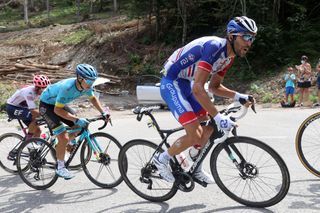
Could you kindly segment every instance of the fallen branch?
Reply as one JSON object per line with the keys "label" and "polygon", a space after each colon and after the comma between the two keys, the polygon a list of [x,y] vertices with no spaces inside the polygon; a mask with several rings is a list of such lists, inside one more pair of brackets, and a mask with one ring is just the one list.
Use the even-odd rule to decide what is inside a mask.
{"label": "fallen branch", "polygon": [[34,57],[41,56],[40,54],[33,54],[35,55],[22,56],[18,56],[7,58],[7,60],[15,60],[19,59],[30,58]]}

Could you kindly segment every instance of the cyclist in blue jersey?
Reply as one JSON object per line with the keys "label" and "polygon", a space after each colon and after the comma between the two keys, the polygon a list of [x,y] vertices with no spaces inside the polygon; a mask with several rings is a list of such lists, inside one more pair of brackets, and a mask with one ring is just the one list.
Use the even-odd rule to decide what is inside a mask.
{"label": "cyclist in blue jersey", "polygon": [[[213,117],[219,129],[224,130],[228,130],[236,124],[225,116],[219,113],[206,92],[204,86],[210,76],[209,90],[218,96],[232,98],[236,100],[248,101],[249,95],[239,93],[223,86],[222,81],[228,69],[232,66],[235,56],[244,57],[249,50],[255,38],[257,31],[257,26],[253,20],[245,16],[241,16],[230,20],[227,26],[227,34],[226,38],[221,38],[213,36],[203,37],[192,41],[183,47],[176,50],[169,58],[166,62],[162,71],[163,75],[160,88],[162,98],[164,99],[174,116],[185,128],[186,134],[178,139],[168,150],[157,154],[153,157],[153,161],[157,168],[162,178],[169,182],[174,182],[175,179],[171,172],[169,161],[171,157],[180,153],[190,147],[190,153],[199,153],[199,149],[205,145],[213,131],[211,127],[202,127],[199,122],[208,119],[208,115]],[[213,178],[203,171],[201,164],[193,177],[208,184],[213,183]],[[194,83],[190,84],[193,79]]]}
{"label": "cyclist in blue jersey", "polygon": [[64,123],[71,127],[76,126],[85,127],[89,122],[84,118],[80,118],[75,115],[70,108],[65,105],[81,96],[86,95],[88,96],[90,101],[101,114],[107,119],[107,112],[104,111],[99,100],[94,96],[93,85],[98,76],[96,69],[92,66],[87,64],[79,64],[76,68],[76,73],[77,77],[63,80],[49,86],[41,95],[39,108],[40,113],[46,121],[49,127],[57,137],[59,142],[56,147],[57,167],[56,174],[65,179],[70,179],[75,176],[66,169],[64,159],[67,143],[76,137],[77,133],[71,134],[70,135],[66,132],[66,128],[63,123]]}

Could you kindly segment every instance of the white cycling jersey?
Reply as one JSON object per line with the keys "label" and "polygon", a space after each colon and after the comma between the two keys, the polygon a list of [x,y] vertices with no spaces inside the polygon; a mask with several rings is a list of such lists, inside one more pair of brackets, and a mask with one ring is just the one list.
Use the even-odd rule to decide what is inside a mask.
{"label": "white cycling jersey", "polygon": [[29,109],[36,109],[37,107],[35,103],[35,100],[39,97],[36,93],[36,91],[35,86],[28,86],[26,87],[18,90],[7,100],[7,104],[8,104],[19,107],[25,107]]}

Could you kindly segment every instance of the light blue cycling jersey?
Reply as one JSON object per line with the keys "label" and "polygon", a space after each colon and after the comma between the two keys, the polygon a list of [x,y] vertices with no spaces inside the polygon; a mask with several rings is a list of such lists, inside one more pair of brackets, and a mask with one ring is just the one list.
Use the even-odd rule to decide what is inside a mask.
{"label": "light blue cycling jersey", "polygon": [[59,107],[63,107],[66,104],[71,102],[81,96],[85,95],[85,94],[89,96],[90,98],[94,97],[94,95],[93,88],[89,88],[91,89],[85,91],[81,91],[76,88],[76,78],[70,78],[68,79],[62,80],[54,84],[50,85],[45,89],[41,95],[40,100],[41,101],[47,104],[54,105]]}

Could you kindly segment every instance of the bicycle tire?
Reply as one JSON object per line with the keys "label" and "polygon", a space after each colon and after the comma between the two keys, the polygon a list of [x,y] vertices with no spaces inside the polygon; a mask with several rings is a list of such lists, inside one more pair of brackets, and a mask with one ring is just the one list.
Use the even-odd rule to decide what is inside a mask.
{"label": "bicycle tire", "polygon": [[309,172],[318,177],[320,177],[320,169],[319,165],[320,161],[319,157],[320,149],[320,144],[316,142],[319,141],[320,131],[319,132],[320,122],[320,112],[318,112],[313,114],[304,120],[300,126],[297,132],[295,140],[295,144],[296,150],[298,157],[302,164]]}
{"label": "bicycle tire", "polygon": [[[91,140],[96,139],[96,141],[104,152],[99,154],[93,153],[92,148],[88,145],[88,141],[85,141],[81,149],[81,153],[80,155],[82,168],[89,180],[96,185],[102,188],[111,188],[115,187],[121,183],[123,179],[122,178],[118,166],[118,158],[120,151],[122,147],[118,140],[112,136],[106,133],[102,132],[98,132],[90,135]],[[91,153],[88,157],[87,153]]]}
{"label": "bicycle tire", "polygon": [[16,158],[19,146],[22,144],[24,137],[16,133],[6,133],[0,136],[0,166],[6,171],[13,174],[17,174],[18,171],[16,165]]}
{"label": "bicycle tire", "polygon": [[[46,189],[50,187],[57,181],[58,177],[56,174],[56,153],[54,147],[46,141],[40,138],[30,138],[21,145],[18,150],[17,162],[17,166],[18,172],[22,180],[29,186],[37,190],[42,190]],[[27,169],[23,170],[22,168],[25,168],[27,165]]]}
{"label": "bicycle tire", "polygon": [[[173,183],[169,183],[162,179],[154,177],[155,175],[150,174],[152,183],[156,182],[152,184],[160,187],[154,190],[146,188],[148,187],[147,183],[142,181],[143,178],[141,174],[144,169],[147,170],[147,164],[150,160],[153,154],[158,147],[156,144],[147,140],[139,139],[128,141],[125,145],[124,145],[120,153],[119,162],[121,162],[126,158],[127,165],[123,164],[119,164],[119,168],[122,176],[125,182],[131,190],[139,196],[147,200],[154,202],[162,202],[170,199],[176,194],[178,189],[174,185]],[[133,171],[137,171],[135,177],[131,177],[132,172],[132,168],[130,167],[135,167]],[[157,195],[155,194],[162,191],[167,191],[162,195]],[[141,191],[144,189],[148,190],[146,192]],[[149,190],[150,194],[147,194],[148,191]],[[160,151],[164,151],[161,148]],[[141,186],[139,190],[139,185]],[[171,185],[168,187],[166,186]]]}
{"label": "bicycle tire", "polygon": [[[220,189],[227,195],[234,200],[249,207],[255,207],[262,208],[274,205],[280,202],[287,195],[290,185],[290,177],[288,169],[285,163],[278,153],[266,144],[258,140],[252,138],[239,136],[229,138],[223,143],[215,147],[210,159],[210,163],[211,171],[216,182]],[[246,176],[241,177],[241,173],[230,158],[236,160],[239,164]],[[235,152],[235,146],[245,160],[239,163],[240,159]],[[221,151],[225,150],[228,146],[232,151],[232,156],[231,158],[227,152],[222,153]],[[247,190],[250,194],[246,197],[242,197]],[[272,170],[276,168],[270,168],[274,165],[277,165],[277,171]],[[224,158],[223,163],[219,163],[222,158]],[[260,191],[263,185],[266,188]],[[234,172],[235,177],[230,178]],[[264,154],[259,155],[263,150]],[[275,182],[277,181],[281,182],[278,184]],[[229,166],[227,169],[222,168]],[[253,194],[255,190],[257,193]],[[271,164],[268,163],[272,160]],[[230,161],[226,161],[227,158]],[[242,187],[239,185],[245,185]]]}

